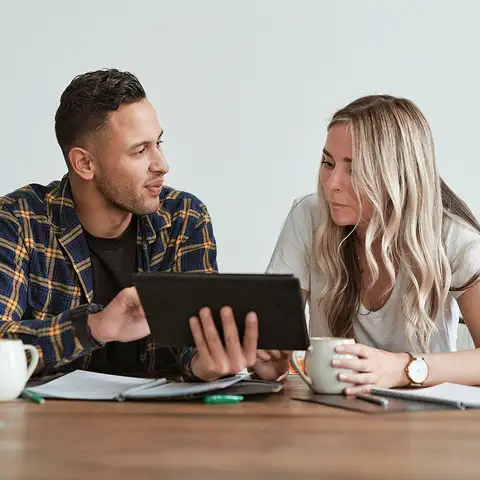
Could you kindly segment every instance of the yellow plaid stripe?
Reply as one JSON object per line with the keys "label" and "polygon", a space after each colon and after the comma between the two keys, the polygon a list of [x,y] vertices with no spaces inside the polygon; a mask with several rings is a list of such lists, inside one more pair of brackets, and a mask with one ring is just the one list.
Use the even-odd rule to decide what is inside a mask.
{"label": "yellow plaid stripe", "polygon": [[[24,339],[26,343],[33,343],[38,348],[43,362],[53,367],[58,368],[83,355],[83,368],[88,368],[91,357],[75,334],[74,326],[69,319],[70,310],[86,303],[93,293],[88,279],[91,274],[91,260],[80,246],[84,243],[83,230],[76,216],[75,207],[66,178],[45,188],[37,185],[27,186],[7,197],[0,197],[0,337],[5,336]],[[174,271],[211,272],[216,270],[216,247],[209,215],[204,205],[191,195],[165,187],[160,210],[155,214],[145,217],[146,230],[139,231],[137,240],[147,258],[139,260],[138,271]],[[160,371],[165,366],[158,363],[160,358],[171,363],[172,355],[158,354],[159,347],[149,338],[140,356],[150,373]],[[190,350],[177,358],[182,362],[188,362],[191,357]],[[27,309],[31,316],[24,318]],[[64,310],[59,311],[57,305],[61,305]],[[61,278],[60,272],[69,278]],[[66,225],[61,224],[68,217]]]}

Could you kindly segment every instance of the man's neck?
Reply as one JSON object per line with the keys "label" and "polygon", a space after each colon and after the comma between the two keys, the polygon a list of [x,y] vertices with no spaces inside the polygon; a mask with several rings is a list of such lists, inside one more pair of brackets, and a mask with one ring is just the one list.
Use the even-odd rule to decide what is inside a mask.
{"label": "man's neck", "polygon": [[71,179],[71,187],[77,214],[83,227],[93,236],[101,238],[115,238],[120,236],[129,226],[132,218],[132,214],[112,205],[96,191],[87,191],[74,180]]}

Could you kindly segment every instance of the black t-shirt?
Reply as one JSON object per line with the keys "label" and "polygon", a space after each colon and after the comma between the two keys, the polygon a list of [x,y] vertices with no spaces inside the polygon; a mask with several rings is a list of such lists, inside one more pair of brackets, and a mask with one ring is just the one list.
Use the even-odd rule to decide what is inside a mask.
{"label": "black t-shirt", "polygon": [[[89,250],[92,264],[93,284],[94,297],[92,302],[105,306],[123,289],[132,285],[132,274],[137,271],[137,217],[133,216],[130,225],[120,237],[110,239],[95,237],[84,230],[85,235]],[[140,371],[140,360],[139,341],[125,343],[119,342],[110,342],[103,348],[93,351],[88,369],[97,372],[115,374],[134,374]]]}

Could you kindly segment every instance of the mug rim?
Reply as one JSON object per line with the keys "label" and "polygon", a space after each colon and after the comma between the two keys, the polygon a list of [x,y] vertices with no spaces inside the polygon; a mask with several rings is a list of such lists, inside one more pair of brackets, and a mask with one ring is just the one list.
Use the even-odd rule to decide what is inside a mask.
{"label": "mug rim", "polygon": [[0,338],[0,343],[3,342],[18,342],[23,343],[21,339],[16,339],[4,338]]}

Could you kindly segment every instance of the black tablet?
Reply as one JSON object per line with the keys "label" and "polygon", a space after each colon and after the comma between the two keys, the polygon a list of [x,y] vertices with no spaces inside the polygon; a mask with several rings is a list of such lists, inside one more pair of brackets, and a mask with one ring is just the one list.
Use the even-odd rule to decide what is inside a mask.
{"label": "black tablet", "polygon": [[291,275],[173,273],[156,272],[134,274],[133,283],[137,290],[148,321],[153,339],[160,345],[181,347],[194,345],[189,323],[190,316],[198,316],[199,310],[205,306],[211,309],[218,330],[223,340],[219,311],[224,306],[230,306],[233,310],[241,339],[243,338],[245,317],[250,310],[256,312],[259,319],[259,330],[258,349],[306,350],[309,345],[306,323],[298,279]]}

